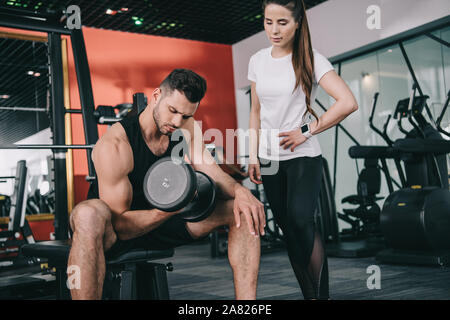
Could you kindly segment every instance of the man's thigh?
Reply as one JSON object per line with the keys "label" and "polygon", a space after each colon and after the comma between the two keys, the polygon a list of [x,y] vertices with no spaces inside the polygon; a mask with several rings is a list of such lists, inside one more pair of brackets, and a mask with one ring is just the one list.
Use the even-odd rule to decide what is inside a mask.
{"label": "man's thigh", "polygon": [[137,238],[123,241],[119,239],[110,250],[106,252],[106,256],[111,258],[134,249],[162,250],[169,249],[188,244],[199,240],[206,236],[212,231],[218,227],[224,225],[228,225],[229,221],[233,219],[233,200],[221,200],[219,199],[212,214],[205,220],[193,223],[186,222],[180,217],[176,215],[172,217],[155,229],[148,233]]}
{"label": "man's thigh", "polygon": [[207,235],[218,227],[226,225],[230,225],[234,219],[233,208],[234,204],[234,200],[228,200],[218,199],[216,206],[212,214],[206,219],[198,222],[192,223],[186,223],[187,229],[191,235],[195,238],[199,238],[203,237]]}
{"label": "man's thigh", "polygon": [[188,230],[187,223],[179,217],[175,215],[163,223],[155,229],[146,234],[136,238],[127,240],[118,240],[110,250],[106,254],[106,258],[112,258],[134,249],[159,250],[165,250],[174,248],[183,245],[189,244],[200,239],[194,236]]}

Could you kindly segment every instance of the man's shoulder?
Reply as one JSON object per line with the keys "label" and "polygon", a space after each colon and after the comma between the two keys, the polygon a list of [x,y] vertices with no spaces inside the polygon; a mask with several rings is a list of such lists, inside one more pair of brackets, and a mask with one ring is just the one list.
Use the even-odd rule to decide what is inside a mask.
{"label": "man's shoulder", "polygon": [[101,165],[110,165],[114,164],[121,167],[126,168],[133,165],[133,153],[127,137],[123,129],[120,124],[114,124],[98,141],[93,150],[92,158],[96,166]]}
{"label": "man's shoulder", "polygon": [[129,144],[128,138],[123,127],[118,123],[116,123],[108,129],[98,141],[96,144],[94,149],[104,149],[104,151],[108,151],[106,150],[121,148]]}

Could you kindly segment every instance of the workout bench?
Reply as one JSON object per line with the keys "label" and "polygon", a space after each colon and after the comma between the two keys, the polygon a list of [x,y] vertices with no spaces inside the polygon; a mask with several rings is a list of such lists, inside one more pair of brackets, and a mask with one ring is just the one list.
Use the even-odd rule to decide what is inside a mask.
{"label": "workout bench", "polygon": [[[174,253],[174,249],[164,250],[138,250],[132,250],[113,259],[106,260],[106,271],[102,298],[106,300],[132,300],[136,299],[143,300],[147,299],[160,300],[169,300],[169,294],[166,271],[173,271],[172,263],[165,264],[150,262],[154,260],[172,257]],[[56,298],[64,300],[70,299],[70,292],[67,286],[67,263],[71,246],[71,240],[56,240],[24,245],[21,249],[24,255],[30,257],[36,257],[48,259],[49,268],[56,268],[56,281],[57,287]]]}

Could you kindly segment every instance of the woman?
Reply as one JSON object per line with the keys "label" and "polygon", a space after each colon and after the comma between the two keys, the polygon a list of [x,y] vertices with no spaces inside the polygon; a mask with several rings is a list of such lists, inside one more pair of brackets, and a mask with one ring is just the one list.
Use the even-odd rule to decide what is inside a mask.
{"label": "woman", "polygon": [[[265,32],[273,45],[256,53],[250,59],[248,77],[251,82],[251,90],[252,104],[250,120],[250,128],[262,133],[255,139],[251,139],[249,174],[252,182],[263,185],[269,203],[277,223],[283,231],[291,264],[305,299],[329,299],[329,294],[327,261],[320,235],[314,228],[314,215],[320,190],[322,170],[322,161],[321,150],[316,135],[334,126],[358,109],[355,99],[347,85],[335,72],[327,59],[312,48],[304,3],[300,0],[265,0],[263,4]],[[337,101],[319,118],[312,109],[318,84]],[[276,173],[265,174],[264,170],[266,166],[272,168],[278,166]],[[316,120],[308,123],[311,114]],[[275,134],[276,144],[271,143]]]}

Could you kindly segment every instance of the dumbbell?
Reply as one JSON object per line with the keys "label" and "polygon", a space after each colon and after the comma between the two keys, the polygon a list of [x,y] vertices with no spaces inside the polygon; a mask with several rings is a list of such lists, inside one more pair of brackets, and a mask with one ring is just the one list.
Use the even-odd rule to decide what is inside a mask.
{"label": "dumbbell", "polygon": [[206,219],[214,210],[216,203],[216,184],[209,176],[201,172],[194,170],[192,166],[182,161],[174,162],[171,157],[164,157],[153,164],[148,170],[144,178],[143,189],[146,198],[151,206],[163,211],[171,212],[183,209],[178,215],[188,222],[197,222]]}

